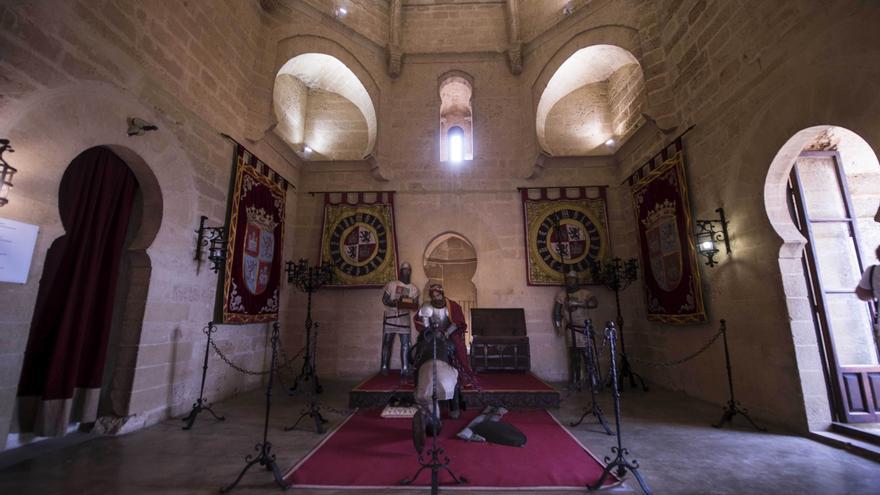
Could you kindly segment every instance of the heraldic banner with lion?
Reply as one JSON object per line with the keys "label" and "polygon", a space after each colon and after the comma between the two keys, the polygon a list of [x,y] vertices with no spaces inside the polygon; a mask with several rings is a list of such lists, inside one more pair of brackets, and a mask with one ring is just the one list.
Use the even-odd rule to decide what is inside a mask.
{"label": "heraldic banner with lion", "polygon": [[562,285],[564,273],[571,270],[578,272],[582,283],[592,283],[590,263],[604,260],[610,252],[607,215],[606,186],[583,186],[579,187],[546,187],[521,189],[525,232],[527,285]]}
{"label": "heraldic banner with lion", "polygon": [[286,191],[288,185],[287,181],[237,142],[234,157],[234,176],[228,222],[227,254],[223,280],[222,303],[222,323],[249,323],[278,320]]}
{"label": "heraldic banner with lion", "polygon": [[681,141],[680,139],[634,173],[629,180],[638,230],[648,320],[680,324],[706,321],[707,316],[704,305],[695,247]]}
{"label": "heraldic banner with lion", "polygon": [[321,262],[329,262],[333,268],[333,279],[329,286],[353,288],[366,287],[381,287],[390,280],[396,279],[398,260],[394,213],[394,191],[389,191],[375,192],[327,192],[324,198],[324,212],[320,258]]}

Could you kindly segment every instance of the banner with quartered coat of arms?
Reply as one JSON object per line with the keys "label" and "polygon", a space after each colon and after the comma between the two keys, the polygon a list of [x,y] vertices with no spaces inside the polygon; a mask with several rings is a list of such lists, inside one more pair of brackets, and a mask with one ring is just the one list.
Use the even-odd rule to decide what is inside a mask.
{"label": "banner with quartered coat of arms", "polygon": [[222,305],[222,323],[247,323],[277,320],[278,314],[281,273],[286,190],[288,185],[286,180],[242,146],[236,143],[234,158],[234,176],[228,222],[227,254],[223,277]]}
{"label": "banner with quartered coat of arms", "polygon": [[333,266],[334,274],[333,281],[328,285],[352,288],[363,287],[381,287],[390,280],[395,280],[397,276],[398,255],[394,217],[394,191],[381,191],[377,192],[325,192],[324,212],[320,258],[321,262],[328,262]]}
{"label": "banner with quartered coat of arms", "polygon": [[695,245],[685,172],[682,145],[679,139],[639,169],[629,178],[638,232],[648,320],[677,324],[701,322],[707,319],[703,298]]}
{"label": "banner with quartered coat of arms", "polygon": [[569,270],[579,272],[582,283],[591,283],[590,262],[604,260],[610,252],[607,215],[606,186],[583,186],[579,187],[541,187],[521,189],[526,245],[526,268],[528,285],[562,285],[563,273]]}

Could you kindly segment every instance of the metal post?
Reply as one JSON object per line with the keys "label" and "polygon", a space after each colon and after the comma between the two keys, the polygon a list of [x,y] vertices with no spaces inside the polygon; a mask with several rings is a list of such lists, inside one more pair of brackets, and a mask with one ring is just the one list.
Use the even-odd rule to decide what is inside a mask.
{"label": "metal post", "polygon": [[272,348],[271,361],[266,393],[266,404],[264,420],[264,426],[262,442],[257,444],[254,449],[260,453],[255,458],[251,453],[245,457],[246,465],[232,484],[220,490],[220,493],[226,493],[233,489],[240,481],[246,472],[254,465],[258,463],[273,473],[275,482],[280,486],[282,490],[286,490],[290,487],[283,479],[281,472],[276,462],[275,454],[270,454],[272,446],[267,437],[271,403],[273,379],[275,370],[278,349],[279,333],[279,324],[276,320],[273,325],[271,341]]}
{"label": "metal post", "polygon": [[723,411],[720,421],[712,426],[720,429],[725,423],[729,422],[732,424],[733,417],[737,414],[742,415],[753,427],[759,431],[766,432],[767,429],[759,426],[749,417],[747,409],[741,407],[741,404],[735,400],[732,376],[732,369],[730,360],[728,342],[726,332],[726,322],[723,318],[720,322],[721,326],[720,329],[723,341],[729,390],[729,400]]}
{"label": "metal post", "polygon": [[577,421],[570,424],[573,427],[579,426],[588,415],[594,415],[607,434],[612,436],[612,432],[604,418],[603,413],[598,401],[599,386],[601,379],[597,372],[598,366],[597,356],[594,349],[595,343],[592,320],[587,319],[584,323],[586,333],[589,338],[591,343],[586,346],[583,351],[587,368],[586,370],[590,388],[591,398],[591,405],[587,407],[582,415]]}
{"label": "metal post", "polygon": [[[439,475],[440,469],[444,469],[452,478],[457,485],[467,483],[467,479],[463,476],[458,476],[449,468],[450,458],[445,454],[445,450],[437,446],[437,437],[440,433],[440,414],[437,396],[437,372],[436,368],[437,356],[437,341],[441,331],[435,325],[433,320],[431,326],[423,331],[433,333],[432,342],[432,403],[431,407],[432,425],[432,447],[430,451],[430,460],[425,461],[420,451],[418,457],[419,468],[412,477],[402,480],[400,484],[410,486],[424,469],[431,468],[431,495],[437,495],[439,490]],[[413,422],[418,426],[424,424],[421,422]],[[420,409],[416,414],[424,414]],[[443,456],[443,462],[439,459]]]}
{"label": "metal post", "polygon": [[208,402],[203,397],[207,371],[209,354],[212,340],[212,334],[216,332],[216,328],[212,322],[208,322],[208,325],[203,330],[207,337],[203,365],[203,373],[201,379],[200,392],[197,401],[193,404],[193,408],[187,416],[181,419],[187,423],[182,429],[187,430],[191,429],[198,415],[201,411],[206,410],[212,414],[214,418],[221,421],[225,420],[225,417],[217,415],[213,410]]}
{"label": "metal post", "polygon": [[622,446],[621,429],[620,398],[620,393],[618,385],[618,375],[616,365],[616,331],[615,324],[610,321],[606,323],[605,336],[609,341],[611,366],[610,370],[612,383],[612,395],[614,399],[614,405],[617,441],[617,446],[611,449],[616,455],[613,461],[609,455],[604,458],[606,465],[598,481],[594,484],[587,487],[590,491],[600,489],[612,470],[615,470],[615,475],[618,479],[622,479],[628,470],[632,472],[640,486],[646,495],[653,494],[650,489],[638,471],[639,463],[635,460],[630,461],[625,457],[630,454],[627,449]]}

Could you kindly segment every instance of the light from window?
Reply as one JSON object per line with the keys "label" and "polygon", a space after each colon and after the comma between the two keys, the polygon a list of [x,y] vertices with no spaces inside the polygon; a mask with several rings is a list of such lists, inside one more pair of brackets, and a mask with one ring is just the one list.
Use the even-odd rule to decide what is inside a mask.
{"label": "light from window", "polygon": [[454,126],[449,131],[449,159],[453,162],[461,162],[463,158],[463,131],[460,127]]}

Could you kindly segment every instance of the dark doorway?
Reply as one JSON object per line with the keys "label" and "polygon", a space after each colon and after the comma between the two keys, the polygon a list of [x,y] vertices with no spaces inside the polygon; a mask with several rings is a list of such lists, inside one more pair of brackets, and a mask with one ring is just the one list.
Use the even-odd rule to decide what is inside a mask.
{"label": "dark doorway", "polygon": [[47,253],[31,325],[18,392],[18,430],[44,436],[61,436],[71,422],[93,423],[97,416],[118,285],[120,265],[124,255],[126,239],[130,239],[129,227],[139,185],[133,172],[121,158],[107,147],[95,147],[85,151],[75,158],[64,173],[59,190],[59,211],[65,234],[54,241]]}

